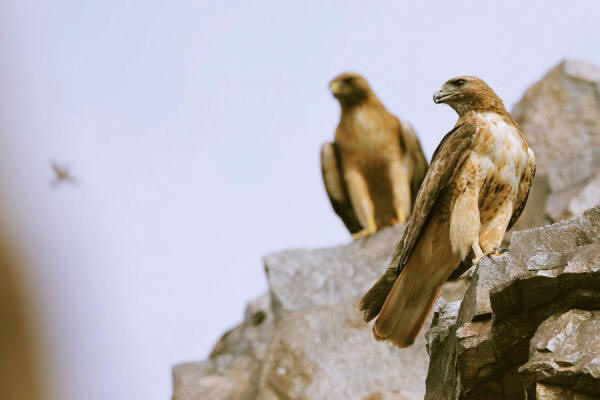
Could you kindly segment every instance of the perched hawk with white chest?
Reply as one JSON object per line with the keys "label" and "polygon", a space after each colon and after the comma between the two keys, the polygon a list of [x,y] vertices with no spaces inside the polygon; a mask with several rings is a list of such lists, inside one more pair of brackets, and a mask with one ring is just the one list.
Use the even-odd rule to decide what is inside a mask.
{"label": "perched hawk with white chest", "polygon": [[413,203],[427,169],[427,163],[418,139],[412,127],[389,113],[375,95],[363,77],[353,73],[347,73],[337,76],[330,84],[330,89],[341,105],[341,116],[333,143],[325,143],[321,149],[321,162],[323,178],[327,193],[335,211],[355,238],[363,237],[375,232],[378,228],[396,222],[405,222],[410,215]]}
{"label": "perched hawk with white chest", "polygon": [[511,228],[524,208],[535,173],[535,159],[522,134],[499,98],[485,82],[475,77],[465,76],[448,80],[434,96],[435,103],[446,103],[458,113],[459,118],[455,126],[443,139],[434,153],[429,169],[417,196],[413,212],[389,268],[361,300],[360,307],[367,322],[378,316],[373,327],[376,340],[387,340],[400,347],[410,346],[420,331],[442,284],[452,275],[457,275],[472,263],[477,264],[483,256],[497,251],[507,230]]}

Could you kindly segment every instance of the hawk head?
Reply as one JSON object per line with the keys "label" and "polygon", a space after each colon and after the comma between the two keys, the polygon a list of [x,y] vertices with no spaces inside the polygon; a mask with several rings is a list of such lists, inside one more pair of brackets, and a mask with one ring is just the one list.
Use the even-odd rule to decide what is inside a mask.
{"label": "hawk head", "polygon": [[476,77],[470,76],[460,76],[448,80],[442,87],[442,88],[434,93],[433,99],[436,104],[445,103],[451,107],[461,116],[472,110],[485,111],[503,111],[504,107],[501,100],[491,88],[482,80]]}
{"label": "hawk head", "polygon": [[370,97],[371,90],[365,78],[358,74],[354,73],[343,73],[334,78],[330,83],[329,87],[334,97],[336,97],[342,106],[347,106],[360,103]]}

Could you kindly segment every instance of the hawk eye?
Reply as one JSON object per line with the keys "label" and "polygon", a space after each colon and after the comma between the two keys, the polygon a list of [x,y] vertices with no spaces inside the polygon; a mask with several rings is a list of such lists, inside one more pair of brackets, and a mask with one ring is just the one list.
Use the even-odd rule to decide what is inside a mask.
{"label": "hawk eye", "polygon": [[463,79],[458,79],[452,82],[453,85],[458,87],[462,86],[467,82]]}
{"label": "hawk eye", "polygon": [[347,77],[343,79],[343,83],[346,84],[350,84],[354,82],[354,77]]}

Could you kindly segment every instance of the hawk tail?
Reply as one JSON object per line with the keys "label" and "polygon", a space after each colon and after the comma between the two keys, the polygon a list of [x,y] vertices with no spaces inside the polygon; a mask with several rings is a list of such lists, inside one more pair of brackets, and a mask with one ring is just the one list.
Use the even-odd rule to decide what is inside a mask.
{"label": "hawk tail", "polygon": [[365,295],[360,300],[359,308],[363,313],[364,322],[369,322],[378,315],[388,295],[393,287],[397,277],[397,267],[392,264]]}
{"label": "hawk tail", "polygon": [[393,285],[382,307],[373,327],[373,332],[376,339],[389,341],[399,347],[406,347],[411,345],[419,333],[429,314],[441,287],[457,264],[456,257],[440,262],[423,262],[417,257],[413,256],[405,266]]}
{"label": "hawk tail", "polygon": [[439,293],[441,285],[436,285],[431,282],[422,286],[417,284],[419,286],[418,291],[408,290],[407,285],[415,285],[415,282],[409,283],[406,274],[401,274],[393,288],[376,321],[373,327],[373,334],[376,340],[381,341],[388,341],[401,348],[407,347],[413,344],[417,336],[421,330]]}

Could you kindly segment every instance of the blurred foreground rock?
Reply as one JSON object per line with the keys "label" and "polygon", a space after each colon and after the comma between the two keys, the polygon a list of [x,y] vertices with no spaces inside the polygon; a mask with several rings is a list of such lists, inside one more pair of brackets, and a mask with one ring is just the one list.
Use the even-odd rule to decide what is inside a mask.
{"label": "blurred foreground rock", "polygon": [[528,89],[520,102],[514,107],[512,115],[521,128],[530,146],[535,152],[537,167],[537,176],[527,205],[514,230],[519,230],[543,225],[581,214],[587,209],[600,204],[600,69],[591,65],[571,60],[567,60],[551,70],[538,82]]}
{"label": "blurred foreground rock", "polygon": [[578,217],[547,226],[514,233],[508,251],[502,255],[482,259],[462,302],[447,303],[441,299],[436,304],[432,326],[427,335],[431,361],[428,374],[426,399],[569,399],[578,394],[600,399],[600,207],[595,207]]}
{"label": "blurred foreground rock", "polygon": [[[219,341],[207,361],[181,364],[174,368],[174,400],[209,399],[301,399],[414,400],[423,398],[425,391],[425,378],[429,361],[423,333],[412,347],[402,350],[373,339],[370,325],[365,324],[357,306],[360,297],[387,267],[391,253],[404,227],[396,226],[381,231],[376,235],[342,246],[322,249],[285,251],[265,257],[265,269],[269,285],[269,292],[248,305],[244,322],[224,335]],[[447,283],[443,290],[444,297],[455,300],[462,298],[466,285],[463,280]]]}

